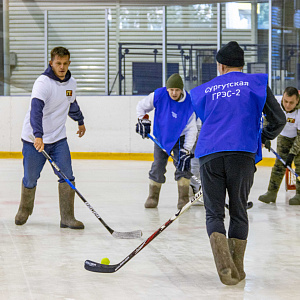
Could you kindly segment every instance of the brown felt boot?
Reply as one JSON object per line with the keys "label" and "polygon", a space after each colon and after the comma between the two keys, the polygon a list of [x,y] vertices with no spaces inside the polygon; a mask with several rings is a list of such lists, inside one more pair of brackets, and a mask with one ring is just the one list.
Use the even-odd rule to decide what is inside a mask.
{"label": "brown felt boot", "polygon": [[177,181],[178,187],[178,201],[177,208],[180,209],[186,205],[189,201],[189,192],[190,180],[183,177],[182,177]]}
{"label": "brown felt boot", "polygon": [[[81,222],[75,219],[74,214],[74,206],[75,190],[72,189],[67,182],[63,182],[65,183],[59,183],[59,196],[60,212],[61,218],[60,227],[63,228],[80,229],[84,229],[84,224]],[[75,185],[74,181],[72,184]]]}
{"label": "brown felt boot", "polygon": [[144,205],[146,209],[147,208],[156,208],[158,204],[160,191],[161,189],[161,185],[163,184],[153,181],[154,180],[150,180],[149,187],[149,195]]}
{"label": "brown felt boot", "polygon": [[234,238],[229,238],[228,241],[228,243],[231,255],[233,259],[233,261],[237,269],[239,274],[240,280],[243,280],[246,276],[245,272],[244,271],[244,257],[247,241],[248,240],[242,240]]}
{"label": "brown felt boot", "polygon": [[15,224],[17,225],[21,225],[25,224],[28,218],[32,213],[34,205],[36,187],[32,188],[33,189],[28,189],[24,187],[23,183],[22,182],[21,193],[21,199],[18,211],[15,217]]}
{"label": "brown felt boot", "polygon": [[213,254],[218,274],[222,283],[226,285],[236,285],[240,280],[238,272],[230,253],[228,243],[225,235],[217,232],[213,232],[210,237],[210,241]]}

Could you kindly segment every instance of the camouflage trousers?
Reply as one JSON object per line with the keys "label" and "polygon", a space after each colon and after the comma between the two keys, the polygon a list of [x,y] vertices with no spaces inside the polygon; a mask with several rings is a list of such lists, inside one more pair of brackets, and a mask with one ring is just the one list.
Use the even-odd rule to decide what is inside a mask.
{"label": "camouflage trousers", "polygon": [[[275,164],[274,165],[272,169],[271,175],[268,188],[268,191],[278,192],[280,185],[285,174],[286,168],[281,161],[276,158]],[[282,158],[285,162],[287,157],[295,139],[296,138],[290,138],[280,135],[279,135],[277,139],[277,152],[281,158]],[[296,169],[296,173],[300,175],[300,153],[294,157],[294,162]],[[296,186],[296,190],[297,194],[300,194],[300,183],[297,179]]]}

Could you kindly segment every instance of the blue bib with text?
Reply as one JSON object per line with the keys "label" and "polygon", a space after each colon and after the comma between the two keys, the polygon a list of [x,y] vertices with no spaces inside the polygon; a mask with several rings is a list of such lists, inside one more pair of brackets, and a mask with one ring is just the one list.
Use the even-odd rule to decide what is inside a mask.
{"label": "blue bib with text", "polygon": [[240,72],[229,72],[214,79],[191,90],[191,101],[197,116],[202,120],[202,126],[197,143],[195,154],[196,157],[202,157],[213,153],[227,151],[240,151],[256,153],[256,163],[262,159],[261,142],[261,126],[262,112],[266,99],[267,82],[268,78],[267,74],[247,74]]}

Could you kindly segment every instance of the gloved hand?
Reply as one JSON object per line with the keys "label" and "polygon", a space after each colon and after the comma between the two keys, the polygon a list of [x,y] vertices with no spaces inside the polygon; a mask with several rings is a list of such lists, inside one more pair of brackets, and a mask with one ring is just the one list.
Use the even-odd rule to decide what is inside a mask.
{"label": "gloved hand", "polygon": [[190,151],[187,150],[182,148],[179,153],[179,158],[177,166],[177,169],[180,171],[190,171],[190,164],[192,156],[190,152]]}
{"label": "gloved hand", "polygon": [[287,166],[291,167],[291,165],[294,159],[295,155],[290,153],[289,153],[286,160],[286,165],[284,166],[289,167]]}
{"label": "gloved hand", "polygon": [[270,151],[271,145],[271,141],[269,140],[265,140],[264,144],[266,149],[268,149],[269,153]]}
{"label": "gloved hand", "polygon": [[150,134],[151,130],[151,122],[148,118],[150,117],[147,115],[145,115],[143,119],[138,119],[138,123],[136,125],[136,132],[140,134],[144,140],[144,138],[148,138],[147,135],[148,134]]}

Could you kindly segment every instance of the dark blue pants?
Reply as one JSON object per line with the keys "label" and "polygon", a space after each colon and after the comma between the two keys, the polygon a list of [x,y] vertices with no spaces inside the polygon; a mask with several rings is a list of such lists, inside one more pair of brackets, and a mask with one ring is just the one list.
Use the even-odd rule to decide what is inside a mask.
{"label": "dark blue pants", "polygon": [[[33,144],[25,141],[23,141],[23,147],[22,151],[23,157],[24,175],[23,180],[24,187],[29,189],[33,188],[37,185],[37,181],[44,166],[46,159],[42,153],[37,151],[34,147]],[[74,182],[75,178],[73,174],[71,162],[71,158],[68,144],[67,139],[63,139],[59,141],[52,144],[45,144],[44,149],[51,157],[61,170],[68,178],[70,180]],[[54,172],[60,177],[59,182],[65,182],[63,178],[62,178],[53,167]]]}
{"label": "dark blue pants", "polygon": [[[168,161],[169,155],[164,152],[160,147],[155,144],[154,145],[154,161],[152,164],[151,169],[149,172],[149,179],[159,183],[165,183],[166,177],[165,179],[166,168]],[[181,136],[180,138],[172,149],[174,157],[176,158],[176,164],[179,157],[179,152],[180,148],[183,148],[184,140],[184,136]],[[175,161],[173,161],[174,164],[176,169],[175,174],[175,180],[177,181],[181,178],[183,177],[189,179],[191,178],[191,175],[186,171],[178,171],[175,164]]]}
{"label": "dark blue pants", "polygon": [[230,155],[226,155],[211,160],[200,167],[200,172],[203,191],[203,195],[206,212],[206,224],[208,236],[210,236],[214,231],[226,235],[226,230],[224,225],[225,211],[225,205],[226,191],[228,192],[229,200],[229,208],[230,220],[229,224],[228,237],[246,240],[248,235],[248,217],[246,208],[249,194],[253,183],[254,173],[256,169],[254,160],[248,156],[237,154]]}

